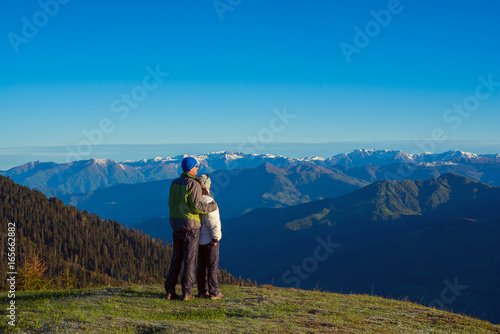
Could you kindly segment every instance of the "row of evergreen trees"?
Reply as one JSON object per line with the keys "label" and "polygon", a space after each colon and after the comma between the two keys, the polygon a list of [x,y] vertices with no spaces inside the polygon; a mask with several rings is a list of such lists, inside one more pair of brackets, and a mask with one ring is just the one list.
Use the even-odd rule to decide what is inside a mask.
{"label": "row of evergreen trees", "polygon": [[[20,280],[16,288],[79,288],[131,282],[137,284],[162,284],[169,268],[172,251],[171,246],[163,239],[155,240],[139,231],[127,228],[115,221],[103,220],[95,214],[83,212],[72,206],[66,205],[60,200],[56,198],[47,199],[42,193],[17,184],[8,178],[0,176],[0,232],[2,243],[0,250],[0,275],[4,278],[9,270],[7,241],[9,223],[15,223],[16,241],[16,269]],[[237,279],[223,270],[219,276],[222,284],[252,284],[249,280]],[[0,281],[0,288],[6,291],[8,283],[5,279]]]}

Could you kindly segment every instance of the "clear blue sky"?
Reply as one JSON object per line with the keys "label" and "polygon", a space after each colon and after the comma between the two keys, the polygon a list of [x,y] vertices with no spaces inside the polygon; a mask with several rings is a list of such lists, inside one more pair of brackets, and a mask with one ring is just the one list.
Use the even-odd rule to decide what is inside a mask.
{"label": "clear blue sky", "polygon": [[[219,14],[212,1],[103,1],[51,0],[38,2],[22,0],[3,4],[0,22],[0,147],[13,153],[17,147],[74,146],[87,139],[82,132],[96,130],[103,119],[111,129],[94,138],[99,144],[90,149],[96,153],[101,145],[127,144],[240,143],[271,128],[275,108],[296,116],[284,127],[274,122],[272,142],[292,142],[315,143],[352,141],[369,142],[430,140],[435,129],[448,143],[469,141],[500,143],[500,84],[479,87],[480,101],[475,88],[482,84],[478,77],[500,83],[500,1],[432,1],[428,0],[376,1],[301,1],[219,0]],[[148,74],[147,66],[168,73],[157,86],[153,79],[147,78],[148,91],[142,81]],[[461,114],[447,109],[467,102],[472,111]],[[358,49],[347,57],[341,49],[347,44]],[[120,99],[134,92],[137,100],[129,100],[134,109]],[[368,34],[369,41],[357,38],[355,27]],[[381,13],[382,24],[376,22],[372,12]],[[479,146],[477,151],[488,151],[488,146]]]}

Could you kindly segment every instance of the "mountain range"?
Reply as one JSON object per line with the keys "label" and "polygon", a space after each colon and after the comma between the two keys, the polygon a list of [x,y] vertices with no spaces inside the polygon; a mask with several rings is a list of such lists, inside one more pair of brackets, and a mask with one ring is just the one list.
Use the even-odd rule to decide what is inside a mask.
{"label": "mountain range", "polygon": [[[377,181],[386,179],[388,175],[396,175],[405,165],[397,164],[382,166],[367,166],[350,168],[343,166],[333,166],[329,167],[305,163],[293,166],[279,167],[267,163],[258,167],[216,171],[210,174],[212,179],[212,191],[221,208],[223,219],[232,218],[258,208],[278,208],[294,205],[324,198],[333,198],[341,196]],[[120,221],[129,227],[156,218],[168,218],[168,209],[167,200],[171,179],[165,180],[135,184],[121,184],[83,194],[63,194],[58,196],[65,202],[76,206],[80,209],[98,213],[100,216]],[[500,177],[500,170],[497,164],[475,165],[452,165],[445,164],[438,166],[421,166],[412,170],[410,174],[405,171],[407,177],[412,180],[421,179],[430,179],[451,172],[458,172],[462,175],[474,175],[482,179],[493,180]],[[142,225],[146,232],[157,228],[148,224]]]}
{"label": "mountain range", "polygon": [[[288,167],[276,167],[267,163],[256,168],[246,168],[210,173],[213,185],[212,189],[216,191],[216,199],[220,207],[225,208],[222,215],[223,219],[235,217],[255,209],[263,207],[284,207],[327,197],[337,197],[365,186],[370,183],[346,175],[334,168],[330,168],[314,165],[300,165]],[[84,194],[76,194],[59,196],[66,202],[75,205],[80,209],[95,212],[104,217],[115,219],[126,225],[131,226],[158,217],[168,217],[168,192],[172,179],[131,185],[121,184]]]}
{"label": "mountain range", "polygon": [[[368,174],[359,178],[372,183],[375,179],[407,179],[409,174],[417,174],[421,170],[427,173],[434,171],[433,178],[443,172],[453,172],[494,185],[500,185],[500,155],[486,154],[476,154],[458,151],[453,151],[437,154],[430,153],[410,154],[401,151],[360,149],[326,158],[317,157],[293,158],[277,155],[236,153],[224,151],[193,156],[199,161],[200,173],[231,169],[254,168],[266,163],[279,167],[289,167],[304,164],[311,164],[326,167],[344,167],[356,174],[359,167],[361,174]],[[118,162],[108,159],[95,159],[76,161],[63,164],[52,162],[32,162],[0,172],[0,175],[8,176],[16,182],[45,193],[48,197],[77,193],[85,193],[119,184],[134,184],[176,178],[180,172],[180,164],[185,155],[170,157]]]}

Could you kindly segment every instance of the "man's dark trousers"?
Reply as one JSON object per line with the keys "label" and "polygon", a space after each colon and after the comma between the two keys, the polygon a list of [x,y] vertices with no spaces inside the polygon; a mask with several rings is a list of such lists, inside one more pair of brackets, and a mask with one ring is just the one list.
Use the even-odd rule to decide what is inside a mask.
{"label": "man's dark trousers", "polygon": [[210,295],[215,296],[219,295],[219,289],[218,280],[217,276],[219,271],[218,269],[219,265],[219,242],[215,245],[209,244],[199,246],[199,265],[198,269],[197,278],[198,293],[202,295],[207,294],[206,285],[208,282],[208,291]]}
{"label": "man's dark trousers", "polygon": [[191,294],[195,278],[195,270],[197,265],[199,240],[200,229],[195,229],[188,231],[173,231],[173,254],[170,266],[170,269],[166,278],[165,287],[166,292],[175,293],[175,288],[182,264],[184,263],[184,268],[181,281],[182,291],[183,294]]}

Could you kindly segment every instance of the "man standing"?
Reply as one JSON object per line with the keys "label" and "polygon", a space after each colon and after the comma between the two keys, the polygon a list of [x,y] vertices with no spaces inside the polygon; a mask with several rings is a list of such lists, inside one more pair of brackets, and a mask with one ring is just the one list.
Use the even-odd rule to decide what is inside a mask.
{"label": "man standing", "polygon": [[182,300],[190,300],[194,298],[191,292],[194,284],[195,276],[195,270],[197,263],[199,239],[201,220],[200,214],[206,214],[214,211],[218,208],[214,200],[210,203],[203,203],[202,198],[202,192],[200,182],[196,177],[198,169],[197,161],[191,157],[183,158],[181,165],[183,172],[180,177],[172,182],[170,189],[169,199],[170,217],[170,224],[173,230],[173,253],[169,271],[165,283],[166,299],[171,300],[180,298],[175,292],[175,288],[182,264],[184,263],[184,268],[181,281],[182,291]]}

